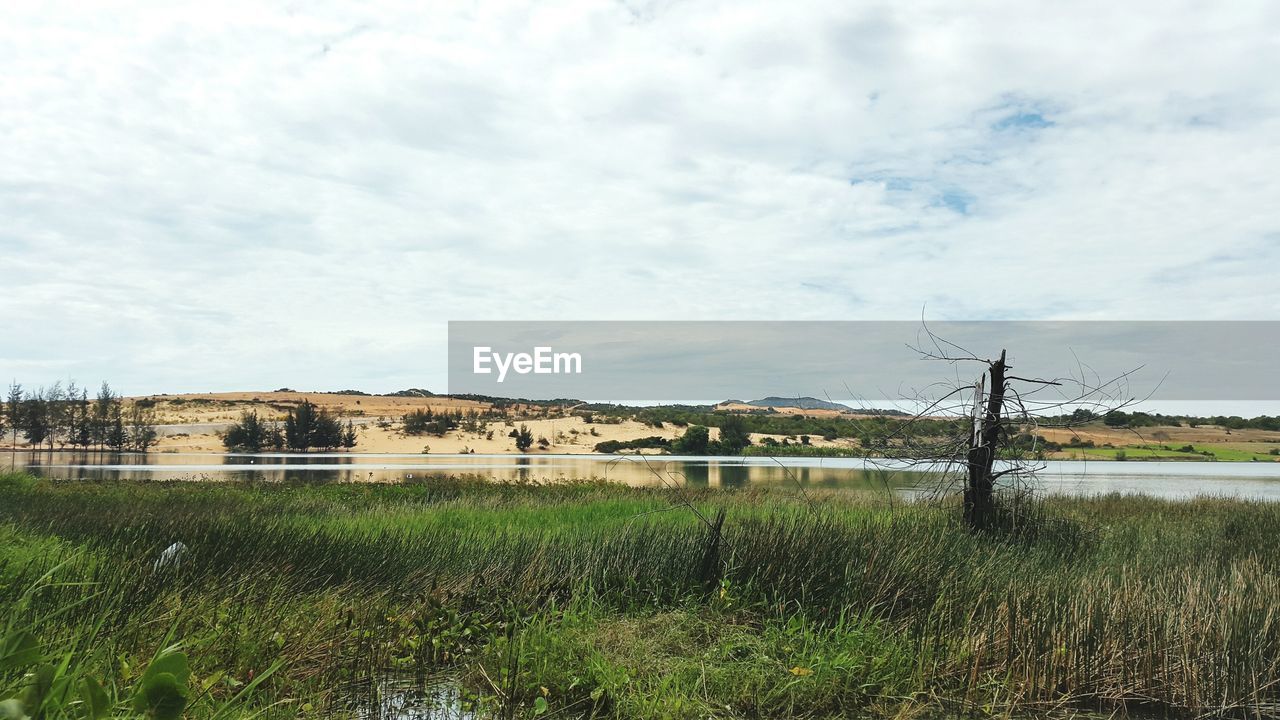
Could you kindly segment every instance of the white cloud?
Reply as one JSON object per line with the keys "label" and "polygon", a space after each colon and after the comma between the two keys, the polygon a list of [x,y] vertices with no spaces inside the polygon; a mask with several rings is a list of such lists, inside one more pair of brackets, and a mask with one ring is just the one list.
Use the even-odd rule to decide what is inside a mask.
{"label": "white cloud", "polygon": [[305,3],[80,3],[15,5],[0,28],[0,239],[6,291],[0,294],[0,371],[27,380],[107,377],[133,392],[275,386],[394,388],[443,384],[443,323],[449,319],[873,319],[918,317],[922,305],[941,318],[1274,318],[1280,302],[1274,271],[1280,239],[1280,90],[1272,76],[1280,61],[1280,16],[1274,3],[865,3],[693,3]]}

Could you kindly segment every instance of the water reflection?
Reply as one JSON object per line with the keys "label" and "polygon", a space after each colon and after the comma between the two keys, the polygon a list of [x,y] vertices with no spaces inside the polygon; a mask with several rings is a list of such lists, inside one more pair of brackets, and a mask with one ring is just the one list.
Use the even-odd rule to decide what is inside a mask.
{"label": "water reflection", "polygon": [[376,680],[352,684],[342,689],[336,702],[343,715],[361,720],[473,720],[477,716],[463,708],[463,693],[455,679],[447,676],[430,677],[383,677]]}
{"label": "water reflection", "polygon": [[[427,481],[444,477],[475,476],[501,481],[545,483],[581,479],[602,479],[640,486],[674,486],[738,488],[749,486],[773,486],[891,491],[910,496],[934,488],[936,477],[907,468],[853,458],[629,457],[578,455],[441,455],[330,453],[294,454],[177,454],[54,452],[21,452],[12,458],[2,458],[37,475],[53,478],[97,480],[250,480],[288,483],[379,482]],[[1040,489],[1062,494],[1141,493],[1167,497],[1188,497],[1204,494],[1280,499],[1280,463],[1092,462],[1048,462],[1039,476]]]}

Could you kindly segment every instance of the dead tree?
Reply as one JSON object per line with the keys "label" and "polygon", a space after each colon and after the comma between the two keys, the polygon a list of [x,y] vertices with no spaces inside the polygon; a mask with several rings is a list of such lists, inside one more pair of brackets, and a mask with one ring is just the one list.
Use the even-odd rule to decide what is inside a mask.
{"label": "dead tree", "polygon": [[[933,490],[938,497],[961,491],[964,522],[974,530],[988,530],[1000,523],[1018,525],[1018,508],[1030,496],[1036,472],[1044,468],[1038,429],[1048,427],[1069,429],[1088,422],[1065,415],[1078,408],[1088,409],[1096,417],[1141,401],[1130,395],[1128,381],[1134,369],[1104,381],[1077,360],[1078,373],[1050,379],[1013,376],[1006,349],[1002,349],[998,359],[987,359],[939,337],[923,326],[929,344],[918,343],[914,348],[923,358],[958,366],[974,364],[982,368],[976,382],[965,382],[958,371],[954,381],[937,383],[904,398],[916,408],[910,416],[888,427],[878,440],[872,464],[887,458],[889,468],[924,470],[936,479]],[[1031,444],[1014,442],[1019,437]]]}
{"label": "dead tree", "polygon": [[[967,456],[967,479],[963,499],[965,521],[973,528],[984,529],[990,526],[995,509],[994,486],[994,466],[1003,428],[1006,364],[1006,351],[1002,350],[999,359],[990,364],[986,374],[975,386],[973,428],[970,438]],[[985,408],[983,401],[983,385],[988,378],[990,390],[986,397]]]}

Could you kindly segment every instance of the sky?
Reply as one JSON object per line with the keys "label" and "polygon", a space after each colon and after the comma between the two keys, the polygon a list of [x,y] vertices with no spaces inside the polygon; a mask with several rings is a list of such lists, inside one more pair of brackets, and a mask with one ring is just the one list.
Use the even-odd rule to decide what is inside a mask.
{"label": "sky", "polygon": [[0,31],[0,376],[29,384],[108,381],[128,394],[255,389],[444,389],[448,320],[1093,320],[1280,320],[1280,82],[1280,5],[1273,2],[697,2],[103,2],[10,3]]}

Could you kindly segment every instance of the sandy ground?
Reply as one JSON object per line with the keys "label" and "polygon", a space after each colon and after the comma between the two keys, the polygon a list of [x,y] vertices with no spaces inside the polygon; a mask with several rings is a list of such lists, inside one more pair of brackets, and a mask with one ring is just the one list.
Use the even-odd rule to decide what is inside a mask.
{"label": "sandy ground", "polygon": [[[236,421],[245,410],[256,409],[260,416],[278,419],[305,399],[357,425],[359,438],[355,452],[373,453],[459,453],[498,454],[519,452],[509,433],[521,424],[527,424],[536,439],[547,438],[548,447],[536,443],[531,452],[560,453],[592,453],[596,444],[610,440],[626,441],[652,436],[674,439],[684,431],[669,424],[659,429],[635,421],[586,423],[581,416],[490,420],[484,432],[453,431],[443,437],[429,435],[409,436],[400,432],[398,419],[410,411],[424,409],[439,411],[490,409],[487,403],[447,398],[423,398],[287,392],[243,392],[154,396],[160,423],[192,426],[192,432],[183,432],[181,428],[166,428],[155,449],[159,452],[224,452],[218,431],[224,424]],[[518,416],[542,415],[539,408],[515,407],[512,413]],[[814,436],[813,445],[849,444],[846,440],[827,443]],[[832,411],[811,411],[806,414],[827,416]],[[711,440],[718,438],[718,429],[710,428]],[[753,441],[758,442],[767,436],[753,433]],[[381,420],[391,421],[388,428]]]}
{"label": "sandy ground", "polygon": [[334,414],[347,418],[397,418],[415,409],[452,410],[487,409],[489,404],[460,399],[349,395],[291,392],[237,392],[225,393],[151,396],[157,403],[158,422],[170,424],[233,422],[246,410],[257,410],[260,416],[276,419],[284,416],[288,410],[306,400]]}
{"label": "sandy ground", "polygon": [[[454,431],[443,437],[428,435],[411,436],[402,434],[396,425],[386,429],[370,422],[358,428],[359,440],[354,452],[375,453],[443,453],[514,454],[519,452],[509,433],[521,424],[527,425],[536,439],[545,437],[550,444],[545,448],[536,443],[531,452],[574,454],[592,453],[596,444],[608,440],[626,441],[653,436],[676,439],[685,429],[667,425],[659,429],[634,421],[626,421],[617,424],[587,423],[580,417],[563,418],[489,422],[485,433]],[[220,437],[213,433],[191,433],[161,438],[156,448],[156,452],[225,452]],[[816,437],[811,440],[814,445],[848,445],[848,441],[826,442]],[[718,439],[718,429],[710,428],[710,438]],[[753,442],[760,442],[766,435],[752,434]],[[775,436],[780,442],[783,436]]]}

